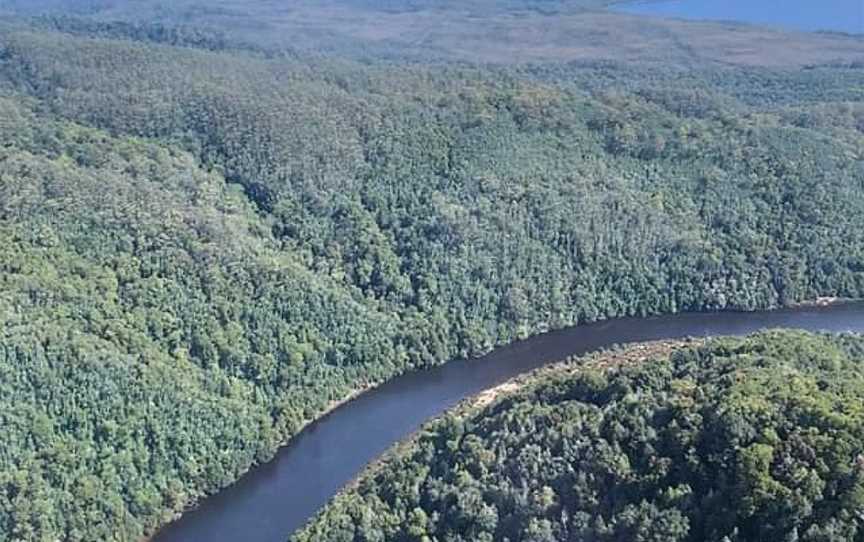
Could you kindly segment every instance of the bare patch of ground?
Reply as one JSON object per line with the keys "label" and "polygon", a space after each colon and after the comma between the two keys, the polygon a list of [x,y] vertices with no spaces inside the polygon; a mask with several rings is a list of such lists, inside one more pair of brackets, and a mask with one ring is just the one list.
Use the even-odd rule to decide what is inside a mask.
{"label": "bare patch of ground", "polygon": [[556,363],[517,377],[485,391],[465,401],[459,410],[468,415],[493,403],[500,398],[518,391],[527,385],[541,381],[544,376],[574,374],[588,370],[607,370],[640,363],[669,356],[674,351],[682,348],[695,346],[705,341],[700,339],[687,339],[683,340],[649,342],[630,345],[617,349],[598,352]]}

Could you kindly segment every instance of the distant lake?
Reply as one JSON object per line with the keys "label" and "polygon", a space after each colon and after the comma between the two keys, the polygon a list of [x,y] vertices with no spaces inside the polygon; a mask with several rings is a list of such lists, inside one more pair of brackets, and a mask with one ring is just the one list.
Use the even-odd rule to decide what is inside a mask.
{"label": "distant lake", "polygon": [[864,0],[662,0],[620,4],[612,8],[617,11],[635,14],[703,20],[721,20],[734,21],[808,31],[827,30],[851,33],[864,34]]}

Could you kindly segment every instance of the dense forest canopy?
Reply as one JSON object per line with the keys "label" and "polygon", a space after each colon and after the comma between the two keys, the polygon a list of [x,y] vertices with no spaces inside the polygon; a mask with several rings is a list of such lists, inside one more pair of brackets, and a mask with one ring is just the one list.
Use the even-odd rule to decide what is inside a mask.
{"label": "dense forest canopy", "polygon": [[0,540],[138,540],[198,499],[234,481],[336,400],[408,370],[445,362],[543,331],[605,318],[696,310],[773,308],[823,296],[862,297],[864,278],[864,71],[847,53],[861,43],[847,38],[817,66],[776,68],[703,63],[697,68],[677,62],[639,65],[600,61],[503,66],[419,62],[412,55],[362,60],[249,43],[239,34],[103,16],[99,8],[127,4],[90,2],[91,12],[32,20],[0,19],[0,430]]}
{"label": "dense forest canopy", "polygon": [[864,340],[859,336],[827,337],[787,332],[773,332],[742,339],[724,339],[664,352],[668,347],[654,347],[651,360],[634,365],[620,364],[635,357],[625,351],[600,355],[581,368],[583,359],[524,380],[484,409],[466,406],[428,425],[421,434],[363,477],[294,538],[294,542],[411,541],[496,541],[559,542],[563,541],[750,542],[764,541],[853,542],[864,540],[864,416],[860,399],[864,391]]}

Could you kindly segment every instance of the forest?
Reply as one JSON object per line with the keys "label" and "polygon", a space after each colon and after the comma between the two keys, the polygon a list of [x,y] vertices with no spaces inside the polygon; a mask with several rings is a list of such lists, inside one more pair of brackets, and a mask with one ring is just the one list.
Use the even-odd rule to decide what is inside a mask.
{"label": "forest", "polygon": [[859,298],[864,285],[864,68],[847,59],[799,67],[706,63],[698,68],[595,60],[516,65],[418,61],[414,58],[363,59],[292,49],[276,51],[212,31],[67,16],[0,19],[0,430],[0,540],[133,540],[148,536],[188,506],[236,480],[340,399],[404,372],[476,355],[519,338],[600,319],[676,312],[775,308],[827,296]]}
{"label": "forest", "polygon": [[419,435],[366,474],[325,509],[314,522],[293,538],[294,542],[414,541],[655,542],[856,542],[864,540],[864,418],[860,398],[864,390],[864,340],[859,336],[824,336],[776,330],[742,339],[713,339],[701,344],[655,346],[648,360],[640,363],[626,348],[575,360],[520,381],[486,407],[466,405],[427,425]]}
{"label": "forest", "polygon": [[610,61],[660,66],[698,68],[712,64],[785,67],[797,67],[838,62],[861,62],[864,57],[864,38],[835,32],[804,33],[721,21],[693,23],[674,20],[626,15],[606,8],[633,0],[295,0],[287,1],[259,0],[49,0],[0,0],[0,15],[66,19],[67,30],[80,30],[82,23],[97,26],[96,36],[110,35],[122,25],[135,28],[134,33],[207,34],[279,54],[289,51],[317,55],[322,54],[373,62],[438,62],[511,64]]}

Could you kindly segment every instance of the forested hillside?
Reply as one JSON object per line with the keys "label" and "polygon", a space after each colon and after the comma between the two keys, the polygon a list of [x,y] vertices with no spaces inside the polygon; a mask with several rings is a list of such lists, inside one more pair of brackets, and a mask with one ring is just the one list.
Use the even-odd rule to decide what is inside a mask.
{"label": "forested hillside", "polygon": [[605,63],[514,68],[357,61],[297,53],[263,52],[186,34],[94,29],[80,22],[28,23],[0,21],[0,444],[0,539],[89,541],[140,539],[200,497],[230,483],[338,399],[407,370],[478,354],[519,337],[603,318],[694,310],[769,308],[824,296],[861,297],[864,287],[864,70],[847,63],[790,70],[709,66],[697,71]]}
{"label": "forested hillside", "polygon": [[362,478],[356,486],[339,496],[311,525],[294,537],[295,542],[408,541],[573,541],[754,542],[758,541],[853,542],[864,540],[864,416],[860,399],[864,390],[864,339],[857,336],[820,336],[789,332],[772,332],[743,339],[716,339],[695,347],[654,347],[651,359],[633,366],[626,363],[643,352],[616,351],[541,372],[483,408],[466,406],[427,426],[420,435]]}
{"label": "forested hillside", "polygon": [[775,29],[729,22],[688,22],[630,15],[607,9],[610,4],[620,4],[635,0],[295,0],[280,2],[269,0],[170,0],[0,0],[0,13],[53,18],[76,17],[76,27],[83,21],[100,25],[132,25],[148,33],[173,33],[179,25],[183,33],[217,35],[275,52],[286,50],[320,53],[325,52],[358,59],[481,62],[508,64],[530,62],[555,62],[611,60],[676,67],[685,66],[697,68],[712,63],[753,66],[795,67],[833,62],[864,62],[864,37],[834,33],[783,32]]}

